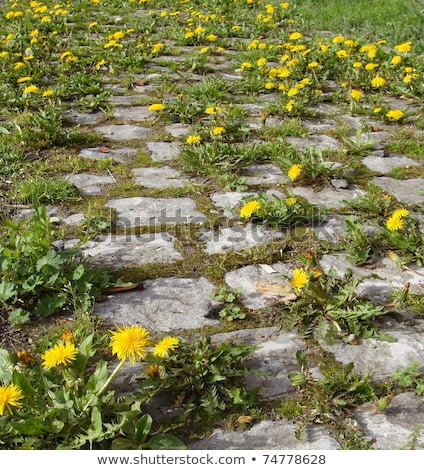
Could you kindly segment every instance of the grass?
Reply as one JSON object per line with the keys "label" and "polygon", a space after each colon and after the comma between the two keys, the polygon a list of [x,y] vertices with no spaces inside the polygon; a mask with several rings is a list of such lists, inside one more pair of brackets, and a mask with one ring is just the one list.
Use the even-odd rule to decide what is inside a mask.
{"label": "grass", "polygon": [[[288,239],[234,252],[206,256],[200,239],[202,226],[166,226],[166,230],[177,238],[176,247],[183,255],[183,260],[165,264],[149,264],[108,273],[112,278],[131,283],[161,277],[202,275],[223,289],[217,294],[224,303],[221,326],[192,333],[205,336],[220,331],[277,325],[302,331],[310,345],[309,333],[323,331],[330,340],[346,340],[351,335],[374,334],[374,306],[352,303],[351,310],[345,308],[355,285],[321,277],[315,264],[310,266],[311,285],[291,308],[279,305],[247,313],[237,292],[225,289],[225,273],[251,264],[292,263],[307,265],[309,249],[317,256],[341,248],[314,238],[309,227],[291,228],[296,217],[309,224],[315,207],[289,191],[300,184],[319,190],[341,176],[367,190],[365,197],[346,202],[340,213],[356,217],[344,249],[367,261],[370,241],[363,232],[362,221],[381,227],[400,204],[381,190],[368,184],[373,173],[361,165],[361,159],[371,151],[373,143],[362,136],[369,131],[386,130],[393,135],[384,150],[405,155],[418,161],[423,159],[422,116],[424,29],[423,6],[417,1],[307,0],[296,3],[258,0],[233,2],[217,0],[209,2],[152,0],[133,2],[71,0],[65,7],[49,0],[42,4],[22,0],[3,2],[0,8],[0,197],[4,210],[0,218],[14,217],[21,206],[55,205],[61,216],[82,212],[85,218],[79,227],[61,226],[55,236],[61,239],[78,238],[83,242],[116,230],[114,216],[103,207],[107,197],[192,197],[198,209],[209,217],[209,226],[217,231],[229,222],[209,199],[215,191],[243,192],[254,189],[258,194],[242,200],[259,203],[260,209],[246,217],[230,223],[241,224],[252,221],[277,227],[288,226]],[[25,224],[0,227],[0,239],[6,248],[0,255],[12,259],[15,267],[31,266],[28,279],[8,271],[8,263],[2,261],[8,282],[0,286],[0,315],[6,319],[13,287],[14,318],[17,325],[31,319],[36,329],[38,319],[30,315],[33,304],[41,316],[47,305],[52,325],[38,348],[45,349],[59,335],[57,315],[80,294],[87,311],[93,302],[86,287],[97,278],[84,264],[61,272],[64,262],[50,248],[50,239],[42,234],[49,225],[46,215],[32,235],[25,231]],[[261,403],[243,409],[247,422],[240,421],[236,411],[210,413],[204,422],[247,430],[251,420],[280,416],[300,422],[299,437],[312,415],[326,424],[344,448],[370,448],[370,443],[360,434],[351,430],[348,417],[355,405],[389,392],[389,385],[375,385],[320,352],[312,366],[321,367],[325,378],[319,382],[308,375],[302,393],[273,404]],[[152,129],[151,142],[174,142],[180,146],[180,156],[168,164],[194,178],[185,188],[151,189],[134,184],[132,168],[163,165],[153,160],[143,140],[113,143],[93,132],[93,126],[76,125],[66,118],[68,112],[98,113],[102,124],[116,123],[109,97],[116,95],[135,95],[139,106],[157,105],[154,118],[136,124]],[[320,109],[331,105],[335,115],[334,126],[324,133],[337,139],[341,148],[335,151],[312,148],[302,151],[289,144],[289,137],[309,137],[303,120],[321,119]],[[273,163],[285,173],[278,188],[286,197],[272,199],[249,185],[244,173],[249,164]],[[117,181],[100,197],[83,198],[64,176],[83,172],[114,176]],[[386,234],[385,244],[378,247],[378,254],[391,248],[417,262],[424,259],[417,248],[420,234],[409,220],[406,233]],[[87,160],[78,154],[83,147],[124,147],[138,148],[138,159],[118,164],[106,155],[103,160]],[[74,334],[84,338],[94,327],[103,341],[107,325],[99,325],[85,312],[74,319]],[[422,177],[422,166],[394,169],[390,175],[395,178]],[[340,112],[361,120],[362,126],[358,133],[343,122]],[[165,129],[174,122],[188,125],[188,134],[172,135]],[[188,419],[180,433],[189,438],[201,431]],[[341,389],[349,387],[353,390],[344,406],[337,399]],[[42,284],[54,284],[53,294],[44,301]],[[408,300],[418,315],[422,314],[422,301],[415,298]],[[164,229],[160,226],[133,228],[134,233]],[[291,166],[298,165],[299,175],[288,181]],[[33,253],[40,243],[43,255],[41,264]],[[25,303],[14,294],[24,288]],[[337,160],[343,167],[328,166]],[[314,399],[321,409],[311,408]],[[20,230],[31,243],[22,240]]]}

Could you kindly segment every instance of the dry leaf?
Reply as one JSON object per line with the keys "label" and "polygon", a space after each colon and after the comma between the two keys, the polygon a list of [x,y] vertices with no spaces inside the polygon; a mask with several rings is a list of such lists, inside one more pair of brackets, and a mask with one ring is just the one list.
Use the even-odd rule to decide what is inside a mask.
{"label": "dry leaf", "polygon": [[105,147],[101,147],[100,149],[101,153],[109,153],[109,149]]}
{"label": "dry leaf", "polygon": [[240,424],[251,424],[253,420],[252,416],[244,415],[242,415],[237,418],[237,422]]}
{"label": "dry leaf", "polygon": [[291,290],[291,286],[288,284],[283,284],[274,282],[258,281],[253,281],[256,291],[260,294],[270,297],[277,297],[278,302],[282,301],[285,302],[293,301],[297,299],[297,297]]}

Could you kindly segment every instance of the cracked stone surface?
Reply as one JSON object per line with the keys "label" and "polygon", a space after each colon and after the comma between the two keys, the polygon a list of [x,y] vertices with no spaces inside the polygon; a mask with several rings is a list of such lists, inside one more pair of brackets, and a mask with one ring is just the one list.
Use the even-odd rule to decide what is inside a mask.
{"label": "cracked stone surface", "polygon": [[122,227],[150,226],[168,224],[197,223],[203,223],[207,222],[207,218],[200,212],[196,210],[195,202],[189,198],[164,198],[134,197],[133,198],[111,199],[105,205],[106,207],[117,210],[117,224]]}
{"label": "cracked stone surface", "polygon": [[117,125],[119,124],[112,124],[108,125],[99,126],[94,128],[95,131],[101,134],[106,138],[110,140],[117,141],[133,140],[138,139],[142,139],[146,137],[151,133],[151,129],[135,125],[127,124]]}
{"label": "cracked stone surface", "polygon": [[189,183],[189,179],[183,176],[179,171],[167,166],[164,166],[159,168],[154,167],[140,168],[136,168],[132,170],[135,182],[147,188],[159,188],[180,187],[184,187]]}

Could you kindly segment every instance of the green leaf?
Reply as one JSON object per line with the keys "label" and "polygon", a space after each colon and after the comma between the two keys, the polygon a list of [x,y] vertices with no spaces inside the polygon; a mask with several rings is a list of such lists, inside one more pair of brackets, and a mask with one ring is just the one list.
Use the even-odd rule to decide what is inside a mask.
{"label": "green leaf", "polygon": [[146,440],[150,432],[151,427],[153,420],[151,416],[147,414],[145,414],[138,420],[135,426],[135,438],[138,443],[143,444]]}
{"label": "green leaf", "polygon": [[48,427],[40,417],[28,417],[18,422],[11,422],[12,427],[21,434],[25,436],[32,435],[30,436],[35,436],[43,434],[44,432],[48,430]]}
{"label": "green leaf", "polygon": [[112,441],[111,449],[114,450],[134,450],[138,449],[138,445],[137,447],[131,440],[124,438],[117,438]]}
{"label": "green leaf", "polygon": [[64,261],[60,255],[55,251],[54,250],[50,250],[47,254],[38,260],[36,264],[36,269],[39,273],[45,265],[46,266],[52,267],[58,269],[61,267],[64,262]]}
{"label": "green leaf", "polygon": [[14,370],[13,375],[13,383],[21,389],[25,397],[25,400],[33,406],[36,404],[35,397],[38,395],[28,379],[27,376]]}
{"label": "green leaf", "polygon": [[17,294],[17,290],[15,284],[6,281],[2,281],[0,284],[0,300],[2,301],[6,301],[11,298],[15,296]]}
{"label": "green leaf", "polygon": [[46,298],[42,299],[36,304],[35,308],[35,312],[38,316],[43,317],[47,317],[52,315],[61,307],[66,303],[66,299],[56,294]]}
{"label": "green leaf", "polygon": [[30,320],[30,313],[27,311],[21,308],[17,308],[13,310],[12,310],[9,315],[9,320],[12,325],[24,324]]}
{"label": "green leaf", "polygon": [[8,351],[4,349],[0,349],[0,381],[4,384],[9,384],[12,380],[13,373],[15,365],[17,361],[14,358]]}
{"label": "green leaf", "polygon": [[169,434],[163,433],[164,434],[157,435],[151,438],[147,444],[147,448],[153,450],[183,450],[187,449],[183,442],[176,437]]}
{"label": "green leaf", "polygon": [[100,390],[107,380],[109,375],[107,368],[107,362],[103,360],[100,360],[94,372],[90,377],[87,383],[86,388],[94,393],[99,390]]}
{"label": "green leaf", "polygon": [[97,407],[93,407],[91,415],[91,424],[88,429],[87,431],[87,435],[90,442],[92,442],[96,440],[102,436],[102,419],[101,414],[98,408]]}
{"label": "green leaf", "polygon": [[73,275],[73,280],[76,281],[80,279],[81,279],[85,272],[85,270],[84,265],[80,265],[74,270]]}
{"label": "green leaf", "polygon": [[88,359],[92,356],[92,344],[94,336],[94,333],[89,334],[81,343],[79,347],[79,351],[74,362],[73,361],[73,366],[78,372],[83,373],[86,367]]}

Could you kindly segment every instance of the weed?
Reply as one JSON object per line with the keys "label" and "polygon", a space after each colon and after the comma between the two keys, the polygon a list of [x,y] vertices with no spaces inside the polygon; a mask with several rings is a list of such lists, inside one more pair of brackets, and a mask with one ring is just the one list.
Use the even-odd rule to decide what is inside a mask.
{"label": "weed", "polygon": [[246,317],[246,313],[242,309],[242,308],[234,304],[240,301],[240,289],[230,289],[226,287],[221,287],[217,292],[212,295],[212,299],[222,304],[222,307],[219,312],[219,317],[231,322],[231,321],[244,319]]}

